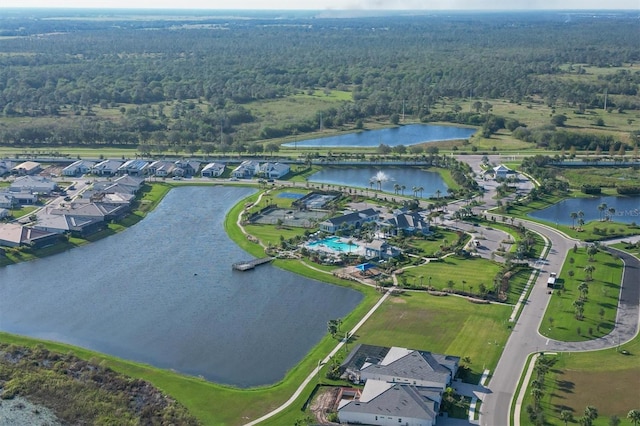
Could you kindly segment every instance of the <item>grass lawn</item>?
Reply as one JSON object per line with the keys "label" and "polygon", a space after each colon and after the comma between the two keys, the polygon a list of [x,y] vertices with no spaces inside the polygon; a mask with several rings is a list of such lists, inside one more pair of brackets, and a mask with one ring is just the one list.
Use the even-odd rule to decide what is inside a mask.
{"label": "grass lawn", "polygon": [[507,293],[507,299],[504,303],[515,305],[520,297],[532,273],[532,269],[528,267],[524,267],[516,270],[516,274],[512,275],[509,281],[509,289]]}
{"label": "grass lawn", "polygon": [[458,240],[458,235],[455,231],[450,231],[439,228],[435,233],[430,235],[425,238],[410,238],[408,244],[419,251],[418,255],[429,257],[435,257],[435,253],[441,250],[441,246],[445,245],[448,246],[454,243]]}
{"label": "grass lawn", "polygon": [[[640,409],[640,400],[638,396],[638,383],[640,383],[640,336],[618,349],[614,348],[600,351],[575,353],[561,353],[555,357],[557,361],[545,377],[544,395],[541,404],[545,414],[546,425],[555,426],[564,426],[564,422],[559,419],[559,415],[562,410],[570,410],[576,420],[581,417],[586,406],[590,405],[598,408],[599,416],[593,423],[594,426],[607,426],[612,415],[619,416],[623,425],[632,424],[625,418],[630,409]],[[531,425],[525,410],[522,409],[521,425]],[[522,407],[533,403],[529,387]],[[622,354],[621,351],[626,351],[627,355]]]}
{"label": "grass lawn", "polygon": [[494,370],[509,334],[506,322],[511,312],[511,307],[503,305],[489,305],[473,304],[463,298],[452,296],[440,297],[422,293],[411,292],[392,297],[388,302],[382,305],[357,334],[355,342],[377,345],[406,347],[471,358],[471,368],[476,384],[485,368]]}
{"label": "grass lawn", "polygon": [[415,282],[419,283],[421,275],[423,278],[423,283],[426,287],[429,283],[437,290],[443,290],[448,288],[448,282],[453,281],[454,285],[453,289],[457,291],[478,292],[480,283],[484,284],[488,288],[492,288],[494,278],[501,268],[499,264],[485,259],[473,257],[469,258],[461,258],[454,255],[446,257],[441,261],[433,261],[421,266],[406,269],[401,276],[406,277],[407,282],[411,283]]}
{"label": "grass lawn", "polygon": [[640,245],[632,245],[622,242],[624,243],[618,243],[610,246],[627,252],[637,257],[640,257]]}
{"label": "grass lawn", "polygon": [[304,235],[305,228],[292,227],[284,226],[278,227],[274,225],[258,224],[248,224],[244,226],[246,231],[257,238],[265,244],[280,245],[280,237],[284,237],[285,240],[300,235]]}
{"label": "grass lawn", "polygon": [[[564,341],[581,341],[593,339],[606,335],[613,329],[616,315],[623,267],[622,262],[605,252],[598,252],[591,263],[585,249],[581,248],[575,253],[570,251],[558,279],[564,284],[564,289],[560,291],[555,291],[549,304],[539,330],[542,335],[554,339]],[[572,305],[574,301],[580,297],[580,292],[577,288],[583,281],[588,283],[588,292],[587,299],[584,304],[584,317],[581,321],[575,318],[575,309]],[[587,275],[584,269],[588,264],[595,267],[592,281],[586,281]],[[575,274],[572,278],[569,271]],[[573,265],[570,259],[574,259]]]}

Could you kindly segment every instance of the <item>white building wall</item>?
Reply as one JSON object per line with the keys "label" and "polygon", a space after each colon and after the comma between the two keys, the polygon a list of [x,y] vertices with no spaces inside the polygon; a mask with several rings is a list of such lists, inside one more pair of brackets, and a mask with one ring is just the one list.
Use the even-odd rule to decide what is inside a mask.
{"label": "white building wall", "polygon": [[406,417],[390,416],[384,416],[366,413],[346,412],[340,411],[338,415],[341,423],[350,423],[383,426],[435,426],[435,419],[432,421],[428,419],[422,419]]}

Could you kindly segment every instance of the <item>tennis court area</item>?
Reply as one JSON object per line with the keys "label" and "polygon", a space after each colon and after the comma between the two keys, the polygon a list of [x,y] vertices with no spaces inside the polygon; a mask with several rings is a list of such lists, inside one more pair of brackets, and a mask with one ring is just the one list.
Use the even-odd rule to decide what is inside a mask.
{"label": "tennis court area", "polygon": [[301,211],[294,209],[283,209],[274,207],[266,210],[251,218],[251,222],[255,223],[275,225],[279,223],[278,221],[281,220],[281,224],[287,226],[308,228],[315,227],[317,223],[321,221],[327,216],[327,212],[307,210]]}

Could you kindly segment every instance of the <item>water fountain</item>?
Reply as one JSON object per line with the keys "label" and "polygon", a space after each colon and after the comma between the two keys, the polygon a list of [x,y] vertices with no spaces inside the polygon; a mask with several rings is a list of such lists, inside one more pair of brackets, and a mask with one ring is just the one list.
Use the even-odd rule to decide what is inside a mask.
{"label": "water fountain", "polygon": [[373,184],[377,184],[378,186],[378,190],[382,191],[381,190],[382,183],[386,182],[390,180],[390,178],[387,174],[382,171],[378,171],[374,176],[370,178],[370,183]]}

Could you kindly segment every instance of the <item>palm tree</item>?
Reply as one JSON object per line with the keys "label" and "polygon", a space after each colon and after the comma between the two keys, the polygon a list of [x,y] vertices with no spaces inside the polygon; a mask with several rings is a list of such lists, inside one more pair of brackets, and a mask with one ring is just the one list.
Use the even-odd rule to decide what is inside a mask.
{"label": "palm tree", "polygon": [[439,189],[435,191],[435,193],[437,197],[437,199],[439,199],[441,194],[441,189],[440,191]]}
{"label": "palm tree", "polygon": [[560,414],[560,420],[564,421],[565,426],[566,426],[569,421],[573,422],[573,415],[570,411],[566,410],[563,410]]}
{"label": "palm tree", "polygon": [[611,219],[611,217],[615,214],[616,210],[615,208],[611,207],[609,209],[608,207],[609,219],[610,221]]}
{"label": "palm tree", "polygon": [[634,426],[637,426],[640,421],[640,410],[634,409],[627,413],[627,418],[632,421]]}
{"label": "palm tree", "polygon": [[419,193],[420,191],[420,196],[422,199],[423,191],[424,191],[424,187],[420,186],[417,189]]}
{"label": "palm tree", "polygon": [[578,227],[581,231],[583,225],[584,225],[585,222],[584,219],[580,218],[578,220]]}
{"label": "palm tree", "polygon": [[588,284],[585,282],[581,282],[577,289],[580,291],[582,300],[586,300],[587,299],[588,291]]}
{"label": "palm tree", "polygon": [[594,420],[598,418],[598,411],[596,407],[592,406],[587,406],[584,411],[584,415],[592,420]]}
{"label": "palm tree", "polygon": [[572,228],[575,228],[575,220],[576,220],[578,216],[577,212],[572,212],[571,211],[570,216],[572,220]]}
{"label": "palm tree", "polygon": [[577,299],[572,304],[575,310],[575,315],[576,319],[580,320],[583,318],[584,310],[584,301],[579,299]]}
{"label": "palm tree", "polygon": [[531,394],[534,400],[534,402],[536,409],[540,406],[539,405],[541,399],[544,394],[544,392],[540,389],[534,388],[531,390]]}
{"label": "palm tree", "polygon": [[393,185],[394,189],[394,193],[397,195],[399,193],[400,189],[400,185],[397,183]]}
{"label": "palm tree", "polygon": [[406,186],[405,185],[401,185],[401,191],[402,195],[404,195],[404,191],[406,188]]}
{"label": "palm tree", "polygon": [[586,274],[586,279],[587,281],[591,281],[593,279],[592,277],[593,273],[595,270],[595,266],[591,265],[588,265],[584,267],[584,270]]}
{"label": "palm tree", "polygon": [[598,207],[599,213],[600,211],[601,219],[602,221],[604,218],[604,212],[607,208],[607,204],[605,203],[601,203]]}
{"label": "palm tree", "polygon": [[619,426],[621,422],[620,418],[617,416],[616,415],[612,415],[609,420],[609,426]]}
{"label": "palm tree", "polygon": [[638,426],[637,425],[640,421],[640,410],[638,409],[633,409],[628,412],[627,417],[629,420],[633,422],[634,426]]}

